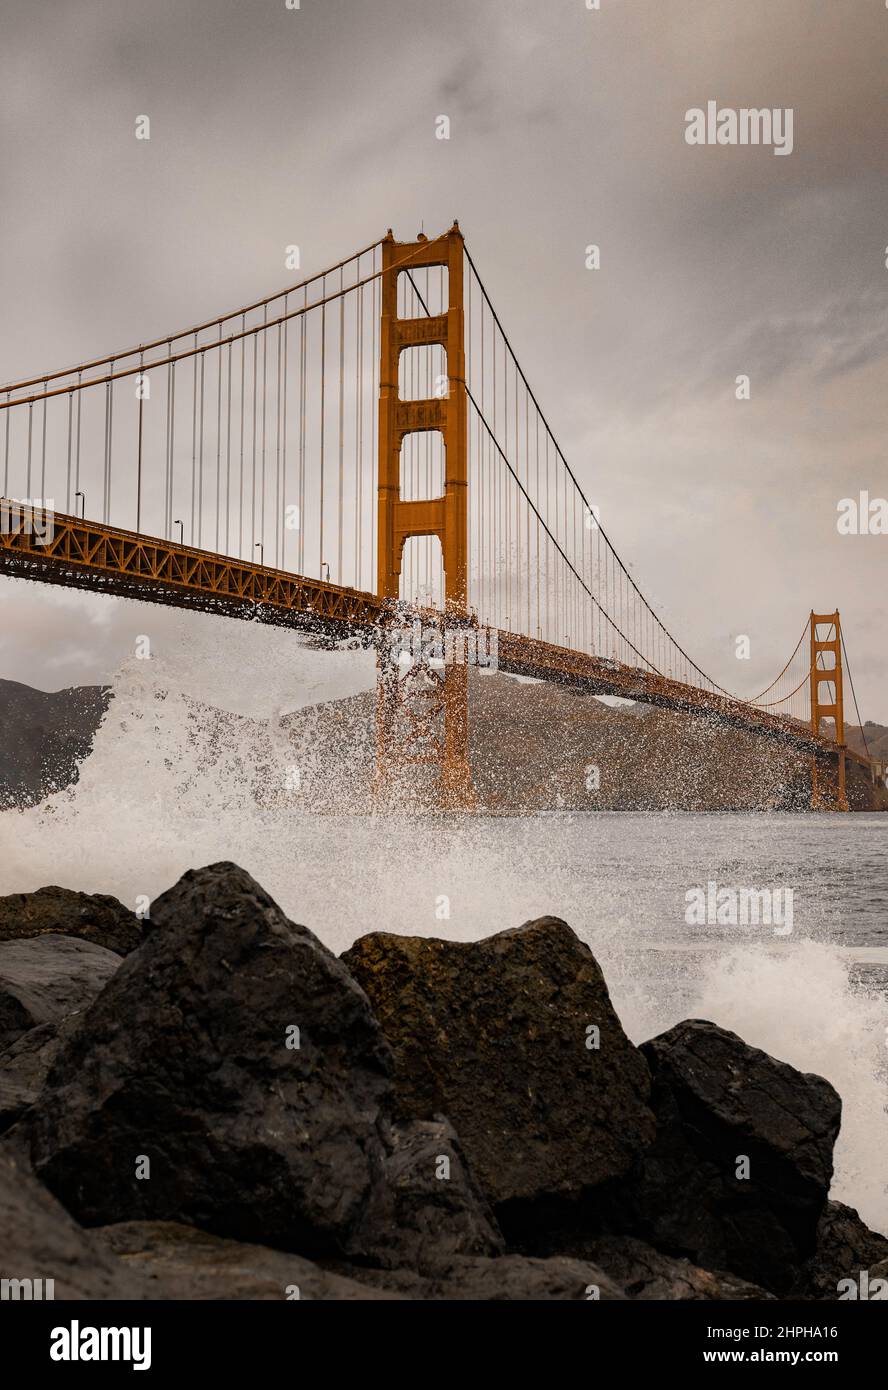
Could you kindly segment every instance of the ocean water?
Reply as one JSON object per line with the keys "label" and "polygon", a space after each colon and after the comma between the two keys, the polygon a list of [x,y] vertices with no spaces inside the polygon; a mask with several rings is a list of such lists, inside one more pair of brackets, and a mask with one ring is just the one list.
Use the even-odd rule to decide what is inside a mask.
{"label": "ocean water", "polygon": [[[617,1011],[633,1041],[641,1042],[686,1017],[709,1018],[799,1069],[827,1076],[843,1097],[843,1117],[832,1196],[856,1207],[872,1226],[888,1231],[888,815],[774,815],[550,814],[532,818],[427,817],[410,808],[388,817],[351,814],[348,751],[322,773],[336,787],[343,814],[315,815],[293,784],[293,768],[312,764],[311,735],[295,753],[279,722],[288,710],[373,687],[373,657],[361,651],[320,652],[272,629],[183,614],[180,629],[150,661],[127,661],[114,679],[114,697],[75,787],[28,811],[0,813],[0,892],[27,891],[49,883],[115,895],[133,907],[141,894],[153,899],[190,867],[230,858],[251,872],[292,918],[308,926],[337,953],[370,929],[472,940],[547,913],[564,917],[593,950],[605,973]],[[792,927],[688,923],[688,893],[712,882],[720,888],[792,890]]]}

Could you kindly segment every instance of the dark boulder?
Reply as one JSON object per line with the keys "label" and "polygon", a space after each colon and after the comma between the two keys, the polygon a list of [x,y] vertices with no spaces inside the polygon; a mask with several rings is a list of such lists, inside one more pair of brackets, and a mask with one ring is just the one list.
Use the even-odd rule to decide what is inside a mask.
{"label": "dark boulder", "polygon": [[777,1293],[786,1293],[797,1279],[799,1266],[814,1253],[818,1224],[831,1182],[833,1148],[840,1126],[841,1102],[833,1087],[820,1076],[803,1074],[710,1022],[690,1019],[641,1046],[653,1076],[652,1104],[658,1121],[657,1140],[645,1156],[642,1179],[628,1187],[628,1214],[623,1224],[657,1247],[713,1270],[727,1270]]}
{"label": "dark boulder", "polygon": [[404,1295],[359,1282],[361,1270],[352,1277],[330,1272],[302,1257],[266,1247],[238,1242],[176,1223],[136,1221],[100,1228],[92,1233],[97,1245],[131,1271],[145,1284],[148,1298],[166,1300],[345,1300],[398,1300]]}
{"label": "dark boulder", "polygon": [[[0,1149],[0,1272],[4,1280],[18,1281],[1,1292],[1,1298],[108,1299],[139,1299],[149,1296],[136,1272],[125,1267],[103,1249],[90,1233],[83,1231],[57,1201],[35,1179],[26,1161],[13,1145]],[[53,1288],[48,1290],[45,1280],[53,1280]]]}
{"label": "dark boulder", "polygon": [[405,1267],[421,1272],[451,1257],[502,1254],[504,1242],[485,1200],[467,1166],[454,1131],[446,1120],[411,1122],[391,1131],[391,1149],[367,1204],[351,1247],[353,1251],[389,1268]]}
{"label": "dark boulder", "polygon": [[124,955],[138,946],[142,938],[140,919],[113,897],[105,894],[89,894],[54,886],[48,886],[31,893],[18,893],[0,897],[0,941],[29,938],[51,933],[80,938]]}
{"label": "dark boulder", "polygon": [[0,1133],[11,1127],[38,1098],[48,1072],[61,1044],[61,1036],[70,1031],[77,1018],[76,1014],[68,1017],[62,1024],[46,1023],[25,1033],[0,1055]]}
{"label": "dark boulder", "polygon": [[589,948],[559,919],[543,918],[472,944],[374,933],[359,940],[342,957],[368,996],[395,1055],[395,1076],[401,1113],[423,1120],[442,1113],[452,1121],[472,1171],[501,1219],[513,1217],[545,1193],[568,1198],[630,1172],[654,1134],[654,1119],[647,1105],[650,1081],[646,1063],[627,1038],[614,1011],[602,974]]}
{"label": "dark boulder", "polygon": [[522,1300],[622,1301],[624,1297],[621,1289],[600,1267],[588,1262],[562,1257],[543,1259],[513,1255],[508,1255],[498,1259],[459,1257],[441,1266],[427,1288],[426,1297],[465,1300],[509,1301]]}
{"label": "dark boulder", "polygon": [[345,1248],[386,1155],[380,1132],[391,1090],[390,1055],[365,997],[341,963],[305,928],[292,923],[248,873],[229,863],[188,872],[152,905],[152,930],[83,1017],[55,1060],[39,1100],[26,1117],[36,1172],[76,1216],[89,1225],[136,1219],[179,1221],[242,1240],[298,1249],[304,1254]]}
{"label": "dark boulder", "polygon": [[440,1261],[437,1270],[421,1274],[410,1268],[378,1269],[331,1261],[325,1268],[296,1255],[226,1239],[186,1226],[164,1222],[127,1222],[90,1232],[97,1245],[115,1258],[146,1287],[148,1297],[158,1299],[369,1300],[392,1299],[521,1300],[621,1300],[625,1297],[617,1284],[595,1264],[563,1258],[545,1260],[511,1256],[496,1258],[462,1256]]}
{"label": "dark boulder", "polygon": [[606,1236],[591,1240],[584,1246],[583,1257],[597,1263],[630,1299],[642,1301],[725,1301],[772,1300],[773,1296],[760,1287],[726,1272],[703,1269],[682,1258],[671,1257],[634,1238],[622,1236]]}
{"label": "dark boulder", "polygon": [[829,1201],[825,1206],[817,1228],[816,1251],[803,1267],[794,1290],[794,1296],[828,1300],[838,1298],[839,1283],[844,1279],[858,1279],[863,1270],[871,1271],[873,1267],[888,1259],[888,1238],[868,1228],[856,1210],[840,1203]]}
{"label": "dark boulder", "polygon": [[374,1286],[402,1294],[414,1300],[530,1301],[625,1301],[625,1294],[614,1280],[595,1263],[564,1257],[544,1259],[513,1254],[495,1258],[461,1256],[441,1262],[435,1270],[420,1274],[410,1270],[351,1269],[341,1265],[338,1269]]}
{"label": "dark boulder", "polygon": [[82,1009],[100,993],[122,963],[119,956],[99,945],[55,934],[48,934],[29,939],[0,942],[0,1049],[6,1049],[26,1032],[48,1022],[57,1022],[74,1012]]}

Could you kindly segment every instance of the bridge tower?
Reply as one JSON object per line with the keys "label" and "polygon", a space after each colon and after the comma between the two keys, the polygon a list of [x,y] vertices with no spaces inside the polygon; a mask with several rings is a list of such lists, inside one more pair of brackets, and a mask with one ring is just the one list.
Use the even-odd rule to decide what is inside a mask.
{"label": "bridge tower", "polygon": [[[812,809],[848,810],[846,783],[845,731],[843,709],[843,676],[840,614],[838,610],[830,614],[810,613],[810,695],[812,732],[820,734],[822,719],[828,718],[834,721],[838,759],[837,774],[834,782],[826,767],[819,767],[817,754],[812,758]],[[819,637],[820,627],[826,628],[827,637]],[[828,686],[825,698],[820,694],[822,685]]]}
{"label": "bridge tower", "polygon": [[[396,243],[390,229],[382,244],[382,273],[378,439],[378,595],[390,602],[392,618],[379,646],[377,701],[377,791],[396,794],[397,775],[404,769],[423,764],[438,772],[438,804],[455,809],[475,804],[468,753],[468,673],[466,663],[451,661],[441,669],[414,655],[406,670],[388,636],[406,619],[397,612],[404,545],[410,537],[437,536],[441,544],[445,583],[443,616],[425,615],[423,622],[435,622],[443,635],[446,627],[459,629],[471,626],[467,609],[468,555],[468,421],[465,370],[465,321],[463,295],[464,241],[456,221],[448,232],[431,241],[422,234],[413,242]],[[444,443],[444,490],[441,496],[412,500],[401,499],[401,449],[407,434],[440,430]],[[443,313],[419,318],[398,317],[398,265],[405,261],[404,272],[434,265],[448,268],[448,307]],[[399,361],[405,348],[441,346],[446,354],[447,390],[431,398],[406,401],[399,398]]]}

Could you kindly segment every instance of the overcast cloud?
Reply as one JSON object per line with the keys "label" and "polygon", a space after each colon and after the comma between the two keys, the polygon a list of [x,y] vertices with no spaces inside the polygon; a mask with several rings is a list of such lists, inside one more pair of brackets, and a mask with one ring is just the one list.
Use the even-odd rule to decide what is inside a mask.
{"label": "overcast cloud", "polygon": [[[791,651],[809,609],[841,609],[863,715],[888,723],[888,536],[838,536],[836,502],[863,489],[886,497],[888,309],[888,10],[871,0],[603,0],[597,13],[578,0],[312,0],[291,12],[282,0],[125,0],[3,1],[0,85],[2,231],[0,379],[17,378],[164,333],[281,287],[284,246],[297,242],[310,273],[393,228],[400,239],[443,229],[457,216],[505,325],[565,452],[635,576],[692,656],[726,686],[753,694]],[[145,624],[136,605],[3,580],[0,675],[48,688],[107,679]],[[767,148],[691,147],[684,142],[685,112],[714,98],[723,106],[794,108],[794,152],[782,158]],[[750,635],[753,660],[735,661],[734,636]],[[134,141],[134,119],[151,115],[151,142]],[[585,270],[584,247],[601,246],[601,271]],[[751,401],[735,400],[735,376],[751,377]],[[435,116],[450,115],[451,140],[435,140]],[[152,611],[152,634],[162,642],[165,615]]]}

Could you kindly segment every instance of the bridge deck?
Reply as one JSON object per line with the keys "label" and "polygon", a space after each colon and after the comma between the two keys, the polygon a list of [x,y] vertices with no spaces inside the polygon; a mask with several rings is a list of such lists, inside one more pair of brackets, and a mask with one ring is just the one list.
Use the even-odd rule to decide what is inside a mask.
{"label": "bridge deck", "polygon": [[[47,514],[46,534],[41,534],[41,514],[7,499],[0,499],[0,574],[80,588],[339,636],[361,634],[369,643],[392,615],[392,606],[375,595],[60,513]],[[618,696],[713,720],[822,755],[835,754],[836,745],[797,720],[764,711],[736,699],[586,653],[500,630],[498,635],[498,668],[505,672],[578,687],[592,694]],[[867,760],[847,749],[847,755],[869,768]]]}

